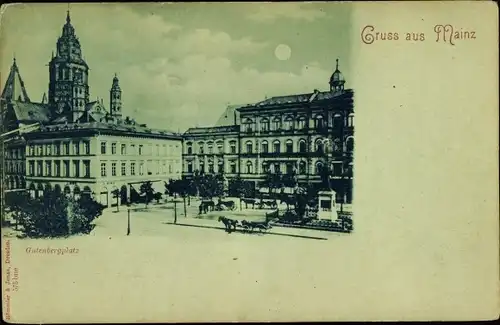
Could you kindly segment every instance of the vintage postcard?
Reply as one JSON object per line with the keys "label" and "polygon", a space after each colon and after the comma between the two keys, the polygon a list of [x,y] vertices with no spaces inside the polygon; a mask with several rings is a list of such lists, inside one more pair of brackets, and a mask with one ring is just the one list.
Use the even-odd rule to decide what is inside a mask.
{"label": "vintage postcard", "polygon": [[427,320],[493,320],[499,316],[498,119],[498,8],[493,2],[169,3],[23,3],[2,5],[0,14],[2,285],[3,320],[10,323],[328,321]]}

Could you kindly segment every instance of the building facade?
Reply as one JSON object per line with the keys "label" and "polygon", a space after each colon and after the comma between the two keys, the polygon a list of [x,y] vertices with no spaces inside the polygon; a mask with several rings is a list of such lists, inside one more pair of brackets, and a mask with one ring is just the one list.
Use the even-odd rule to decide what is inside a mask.
{"label": "building facade", "polygon": [[339,70],[337,61],[337,66],[329,81],[329,90],[325,91],[314,90],[312,93],[273,97],[257,103],[228,108],[225,114],[226,119],[220,118],[229,125],[189,129],[184,135],[183,145],[184,175],[190,178],[195,170],[211,173],[222,172],[230,179],[239,175],[242,179],[254,182],[257,188],[268,173],[277,173],[294,176],[300,185],[311,183],[321,183],[326,172],[333,188],[337,193],[337,201],[352,203],[352,191],[354,139],[354,119],[353,90],[344,89],[345,79]]}
{"label": "building facade", "polygon": [[[17,129],[22,126],[37,123],[42,125],[36,130],[10,137],[6,141],[3,169],[5,189],[28,189],[33,196],[41,196],[46,188],[58,189],[69,195],[78,195],[84,192],[90,193],[103,204],[124,203],[129,201],[131,189],[139,190],[140,183],[152,180],[156,191],[164,192],[164,181],[182,177],[182,135],[164,130],[155,130],[122,115],[122,91],[116,73],[110,84],[109,109],[104,106],[103,100],[90,101],[90,89],[88,83],[89,68],[82,55],[82,49],[68,12],[64,26],[49,64],[49,82],[48,97],[44,94],[40,103],[32,102],[28,96],[15,59],[2,94],[2,118],[3,132]],[[116,189],[120,193],[117,201],[113,193]]]}

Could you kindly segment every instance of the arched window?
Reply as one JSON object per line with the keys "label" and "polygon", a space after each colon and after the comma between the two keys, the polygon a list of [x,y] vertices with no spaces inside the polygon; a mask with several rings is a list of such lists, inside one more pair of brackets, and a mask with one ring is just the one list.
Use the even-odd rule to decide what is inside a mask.
{"label": "arched window", "polygon": [[347,126],[350,127],[354,127],[354,114],[352,113],[350,114],[349,114],[347,122]]}
{"label": "arched window", "polygon": [[199,152],[200,154],[204,154],[204,144],[203,142],[199,142],[198,144]]}
{"label": "arched window", "polygon": [[213,154],[213,142],[207,142],[207,153],[209,154]]}
{"label": "arched window", "polygon": [[81,192],[80,188],[76,185],[73,190],[73,194],[74,196],[78,196],[82,193]]}
{"label": "arched window", "polygon": [[290,131],[294,129],[294,120],[292,116],[287,116],[285,119],[285,130],[286,130]]}
{"label": "arched window", "polygon": [[187,171],[188,173],[192,173],[193,171],[193,165],[192,161],[188,161],[187,166]]}
{"label": "arched window", "polygon": [[300,161],[299,164],[299,174],[306,174],[306,162],[302,161]]}
{"label": "arched window", "polygon": [[58,194],[61,193],[61,188],[59,184],[56,184],[54,187],[54,192]]}
{"label": "arched window", "polygon": [[333,150],[336,152],[341,152],[342,150],[342,144],[339,138],[336,138],[333,143]]}
{"label": "arched window", "polygon": [[224,162],[221,158],[218,162],[218,173],[224,173]]}
{"label": "arched window", "polygon": [[204,173],[205,171],[205,167],[204,162],[199,162],[199,169],[200,173]]}
{"label": "arched window", "polygon": [[268,153],[269,151],[269,146],[267,141],[265,139],[263,142],[262,140],[261,147],[261,153]]}
{"label": "arched window", "polygon": [[236,141],[232,140],[234,141],[230,141],[229,143],[230,147],[230,153],[232,154],[236,154]]}
{"label": "arched window", "polygon": [[289,138],[286,142],[286,153],[293,153],[293,141],[290,139]]}
{"label": "arched window", "polygon": [[307,151],[307,145],[305,140],[304,139],[300,139],[302,140],[299,140],[299,152],[302,153],[306,153]]}
{"label": "arched window", "polygon": [[186,144],[187,146],[187,154],[190,154],[188,155],[192,154],[192,143],[188,143]]}
{"label": "arched window", "polygon": [[316,142],[316,152],[318,153],[322,153],[324,152],[324,148],[323,141],[322,139],[318,139]]}
{"label": "arched window", "polygon": [[286,172],[288,175],[292,175],[294,171],[294,167],[293,163],[286,163]]}
{"label": "arched window", "polygon": [[273,143],[273,148],[275,153],[280,153],[280,142],[279,140],[275,140]]}
{"label": "arched window", "polygon": [[316,165],[316,173],[317,175],[321,175],[323,171],[323,163],[321,162],[317,162]]}
{"label": "arched window", "polygon": [[275,117],[273,120],[273,129],[276,130],[281,130],[281,118],[279,117]]}
{"label": "arched window", "polygon": [[264,173],[268,173],[269,171],[269,163],[267,162],[263,162],[262,165],[262,172]]}
{"label": "arched window", "polygon": [[212,174],[214,173],[214,165],[213,161],[209,161],[208,164],[208,172]]}
{"label": "arched window", "polygon": [[223,141],[217,141],[216,144],[217,149],[217,153],[222,154],[224,152],[224,148]]}
{"label": "arched window", "polygon": [[243,123],[244,125],[245,132],[249,133],[253,132],[253,128],[254,122],[252,119],[248,118],[246,118]]}
{"label": "arched window", "polygon": [[298,123],[298,129],[301,130],[306,128],[306,118],[305,116],[301,116],[300,118],[299,116]]}
{"label": "arched window", "polygon": [[268,118],[262,118],[260,121],[260,128],[262,132],[268,132],[270,129],[270,123]]}
{"label": "arched window", "polygon": [[354,139],[353,137],[349,137],[346,142],[346,151],[351,152],[353,152],[354,148]]}
{"label": "arched window", "polygon": [[324,126],[324,119],[322,115],[317,115],[315,119],[315,127],[318,129],[322,129]]}
{"label": "arched window", "polygon": [[236,172],[236,163],[235,161],[231,161],[230,164],[230,172],[233,174],[237,173]]}
{"label": "arched window", "polygon": [[247,154],[248,153],[252,153],[253,151],[253,145],[252,141],[248,140],[245,144]]}
{"label": "arched window", "polygon": [[252,164],[249,160],[246,165],[247,171],[246,169],[247,174],[252,174],[253,172]]}
{"label": "arched window", "polygon": [[[84,186],[82,193],[83,194],[91,196],[92,195],[92,191],[90,187],[88,186]],[[122,194],[124,191],[125,195],[125,199],[126,197],[126,195],[127,191],[126,186],[122,186],[121,190]]]}
{"label": "arched window", "polygon": [[334,129],[338,129],[342,127],[342,115],[337,113],[333,116],[333,122],[332,120],[333,127]]}

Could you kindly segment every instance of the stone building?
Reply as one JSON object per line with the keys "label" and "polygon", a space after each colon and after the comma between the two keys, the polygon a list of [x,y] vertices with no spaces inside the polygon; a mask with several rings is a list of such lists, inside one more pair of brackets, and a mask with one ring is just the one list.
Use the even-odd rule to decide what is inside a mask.
{"label": "stone building", "polygon": [[182,138],[180,134],[162,130],[154,130],[122,114],[122,91],[116,73],[112,80],[110,89],[109,108],[105,107],[103,100],[90,101],[90,88],[88,83],[89,67],[83,58],[82,49],[68,12],[61,34],[57,41],[56,50],[49,63],[49,81],[48,98],[44,95],[41,103],[32,102],[29,98],[15,59],[2,94],[2,105],[4,130],[14,130],[25,124],[40,123],[39,129],[7,139],[5,153],[6,185],[10,188],[26,188],[34,195],[42,195],[45,187],[57,188],[72,196],[85,192],[92,193],[100,202],[109,205],[115,202],[112,193],[116,189],[120,191],[119,203],[126,202],[132,188],[145,181],[155,181],[155,190],[164,192],[163,182],[173,178],[180,178],[182,169]]}
{"label": "stone building", "polygon": [[354,124],[353,91],[344,88],[345,80],[339,69],[337,60],[336,69],[330,79],[328,91],[315,90],[311,93],[274,97],[252,104],[229,107],[215,127],[195,128],[189,129],[184,135],[183,145],[184,175],[189,178],[196,169],[211,173],[223,171],[229,179],[238,175],[245,180],[254,182],[257,188],[268,172],[295,175],[299,184],[320,183],[326,170],[329,175],[331,185],[337,192],[337,201],[352,202],[352,174],[354,142]]}

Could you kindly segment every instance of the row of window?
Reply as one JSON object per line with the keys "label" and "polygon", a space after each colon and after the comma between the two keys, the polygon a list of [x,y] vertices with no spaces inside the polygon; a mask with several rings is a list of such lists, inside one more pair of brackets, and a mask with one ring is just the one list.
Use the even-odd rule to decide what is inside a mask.
{"label": "row of window", "polygon": [[[327,139],[317,139],[315,143],[314,152],[323,153],[327,143]],[[298,153],[308,153],[306,140],[300,139],[298,142]],[[294,153],[294,147],[293,140],[289,139],[285,141],[285,153]],[[337,152],[342,152],[342,144],[340,139],[335,139],[332,144],[332,151]],[[270,153],[270,144],[265,140],[260,143],[260,153]],[[274,153],[281,153],[281,143],[279,140],[275,140],[272,144],[272,149]],[[354,148],[354,141],[352,137],[348,137],[346,144],[346,151],[352,152]],[[253,153],[254,149],[253,141],[248,140],[245,144],[246,153]],[[231,141],[230,143],[231,153],[236,154],[236,141]],[[204,143],[199,141],[198,146],[200,155],[204,153]],[[191,143],[187,143],[187,154],[193,154],[193,147]],[[208,150],[208,154],[213,154],[213,142],[207,143]],[[218,153],[223,153],[223,147],[222,142],[217,142]]]}
{"label": "row of window", "polygon": [[[134,155],[164,156],[168,155],[172,150],[174,146],[171,143],[168,147],[165,144],[161,147],[158,143],[155,147],[151,144],[147,145],[148,146],[131,144],[127,146],[127,144],[120,144],[119,146],[121,155],[127,155],[127,153]],[[108,150],[108,143],[105,141],[101,141],[100,146],[100,150],[101,154],[106,154],[109,152],[110,154],[114,155],[118,154],[118,142],[111,142],[111,148],[110,153]],[[179,149],[179,145],[175,145],[175,149],[177,150]]]}
{"label": "row of window", "polygon": [[5,162],[6,168],[6,172],[8,173],[12,173],[16,174],[17,173],[24,174],[25,172],[25,164],[21,162],[19,163],[11,162],[7,162],[6,164]]}
{"label": "row of window", "polygon": [[76,140],[71,142],[59,142],[48,144],[33,145],[29,145],[29,150],[28,152],[29,156],[49,156],[53,155],[57,156],[62,155],[90,155],[90,141],[80,141]]}
{"label": "row of window", "polygon": [[[223,141],[216,141],[215,145],[217,149],[216,153],[223,154],[224,152],[224,146]],[[229,153],[232,154],[236,154],[237,152],[236,148],[237,142],[235,141],[230,141],[229,144],[229,149],[230,147]],[[212,142],[207,142],[206,147],[207,147],[207,151],[206,151],[209,155],[214,153],[214,143]],[[203,154],[205,153],[205,143],[203,142],[199,142],[198,145],[199,150],[199,154]],[[186,153],[189,154],[193,154],[193,148],[192,143],[187,143],[186,146],[187,146]]]}
{"label": "row of window", "polygon": [[28,176],[69,177],[73,177],[77,178],[82,177],[90,177],[90,160],[84,160],[82,161],[78,160],[65,160],[61,161],[28,161]]}
{"label": "row of window", "polygon": [[5,153],[5,158],[8,159],[23,159],[25,156],[25,152],[24,148],[16,148],[14,149],[6,150]]}
{"label": "row of window", "polygon": [[[265,132],[269,131],[292,130],[296,129],[301,130],[305,129],[308,125],[308,119],[304,116],[302,116],[297,119],[291,116],[286,116],[283,122],[280,116],[271,120],[265,117],[259,120],[260,131]],[[354,127],[354,114],[350,114],[347,119],[344,120],[340,114],[335,114],[332,118],[332,122],[331,124],[333,128],[340,128],[342,125],[350,127]],[[313,118],[315,128],[321,129],[327,126],[327,122],[320,113]],[[247,132],[252,132],[256,128],[256,124],[254,120],[250,118],[243,119],[244,130]]]}
{"label": "row of window", "polygon": [[[298,165],[298,169],[296,171],[294,163],[285,163],[285,172],[290,175],[296,172],[300,175],[304,175],[307,174],[307,168],[306,162],[300,161]],[[262,162],[262,172],[265,173],[270,172],[277,173],[281,172],[281,163],[278,162],[274,163],[266,162]],[[331,168],[331,172],[333,176],[342,176],[342,163],[333,163]],[[202,172],[215,173],[215,167],[213,163],[208,163],[208,168],[206,171],[204,162],[200,162],[198,170]],[[246,174],[255,174],[252,161],[247,161],[245,168]],[[320,176],[323,172],[324,166],[323,162],[317,162],[315,167],[315,173]],[[236,161],[231,161],[230,164],[229,173],[233,174],[237,172],[236,165]],[[188,160],[187,165],[187,173],[193,173],[193,162]],[[224,165],[221,161],[217,166],[217,172],[220,173],[224,172]]]}
{"label": "row of window", "polygon": [[[118,176],[118,167],[119,169],[119,176],[128,176],[145,175],[145,173],[148,175],[173,174],[173,167],[170,163],[167,170],[167,163],[163,162],[161,165],[159,161],[154,162],[156,163],[149,162],[146,164],[143,162],[135,163],[137,162],[129,162],[129,169],[126,162],[121,162],[119,165],[118,162],[110,162],[112,163],[104,162],[100,162],[100,171],[101,177],[114,176]],[[109,174],[109,165],[111,169]],[[181,173],[178,170],[177,173]]]}
{"label": "row of window", "polygon": [[[215,166],[213,162],[209,162],[208,164],[208,168],[206,171],[204,162],[200,162],[199,165],[199,171],[204,172],[213,173],[211,174],[215,173]],[[236,161],[230,161],[230,165],[229,173],[233,173],[232,174],[236,173]],[[223,173],[224,171],[224,164],[221,160],[217,165],[217,172],[219,173]],[[187,165],[187,172],[189,173],[193,173],[193,162],[188,160]]]}

